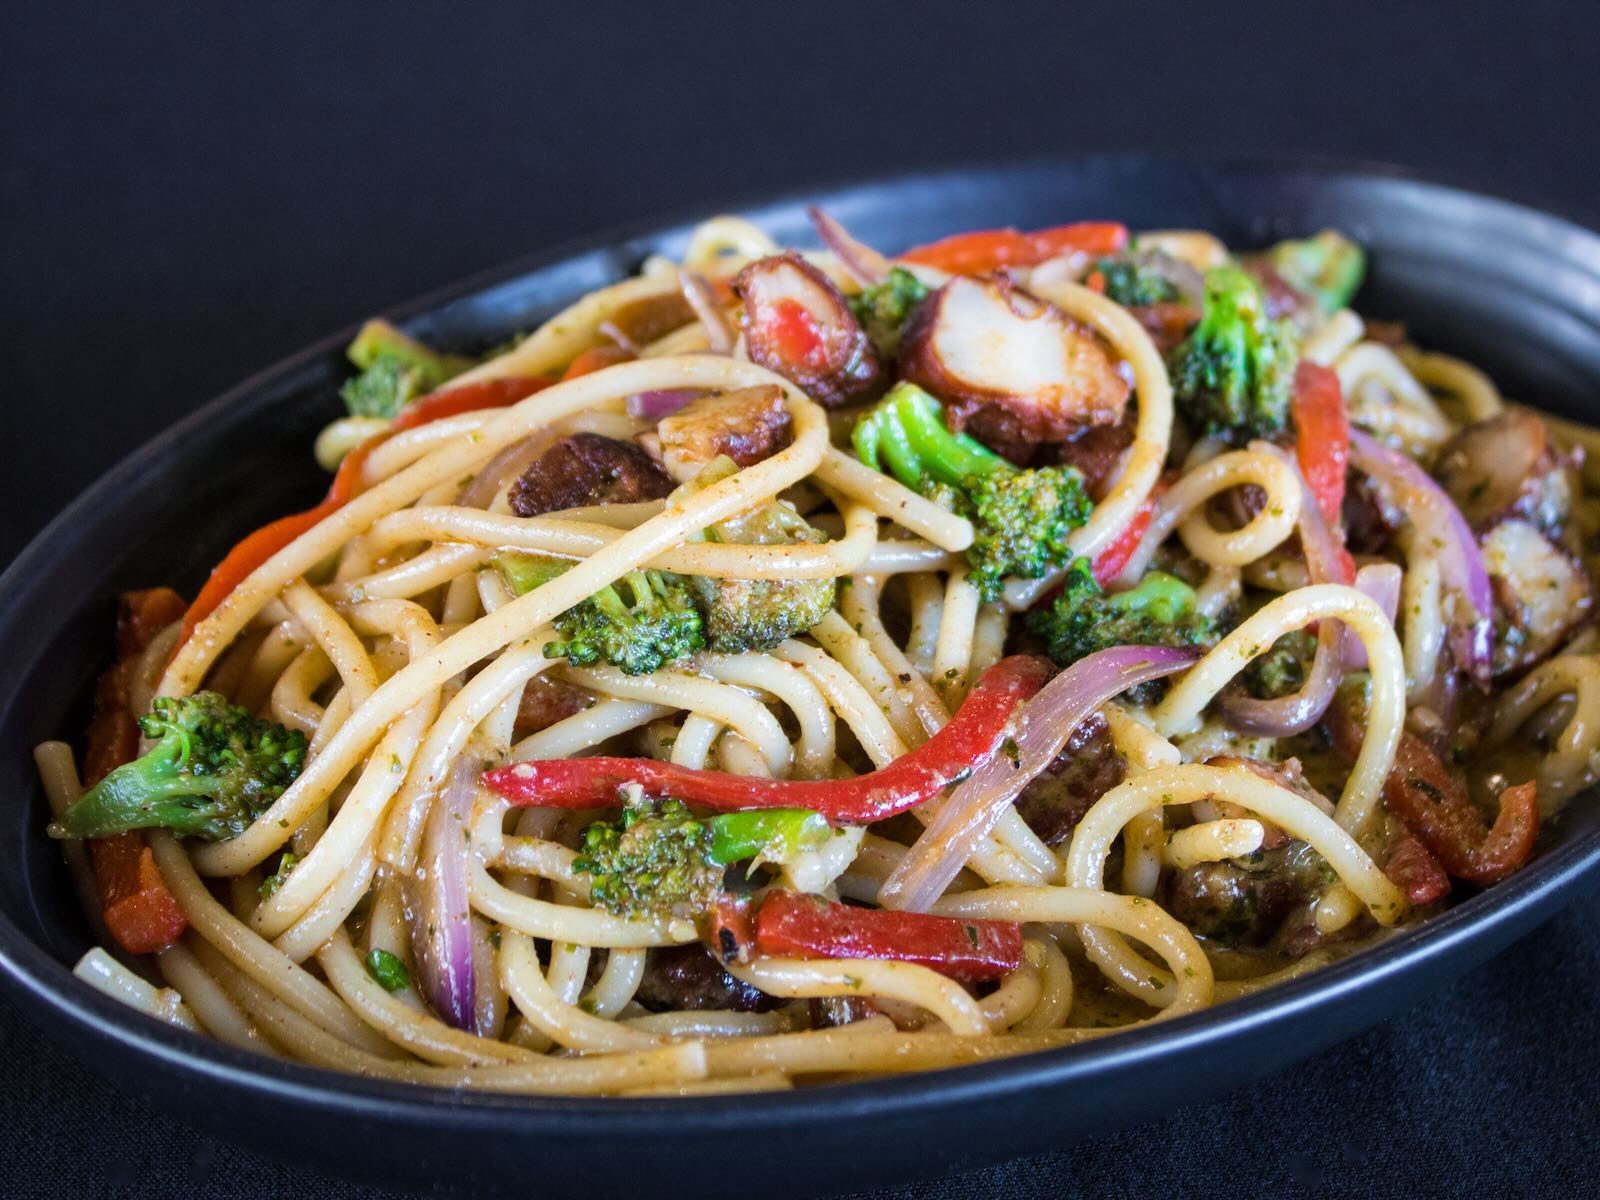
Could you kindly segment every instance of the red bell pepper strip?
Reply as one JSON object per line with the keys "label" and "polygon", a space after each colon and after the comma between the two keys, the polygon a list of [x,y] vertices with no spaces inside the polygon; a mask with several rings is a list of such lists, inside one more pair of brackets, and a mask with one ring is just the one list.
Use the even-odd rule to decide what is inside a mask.
{"label": "red bell pepper strip", "polygon": [[[103,919],[110,934],[125,951],[136,954],[152,953],[175,941],[186,928],[186,919],[163,880],[141,832],[130,832],[86,840],[85,849],[97,883]],[[117,623],[118,662],[103,674],[96,688],[94,717],[89,728],[83,763],[84,783],[91,786],[138,753],[138,729],[128,707],[128,687],[133,662],[156,632],[182,617],[185,602],[169,587],[122,594]]]}
{"label": "red bell pepper strip", "polygon": [[1047,661],[1033,656],[1013,655],[989,667],[952,720],[924,744],[881,769],[851,779],[813,781],[760,778],[696,769],[645,758],[593,757],[517,763],[487,772],[483,779],[496,792],[518,806],[600,809],[621,807],[623,785],[638,784],[651,796],[669,796],[718,811],[781,807],[811,809],[835,824],[869,824],[915,807],[963,777],[995,753],[1022,703],[1037,692],[1051,673]]}
{"label": "red bell pepper strip", "polygon": [[383,433],[377,434],[358,445],[342,460],[325,499],[313,509],[280,518],[252,532],[234,546],[213,570],[184,617],[183,626],[174,653],[188,641],[194,630],[242,581],[274,555],[359,494],[366,458],[384,441],[398,433],[465,412],[508,406],[549,385],[547,380],[530,377],[514,377],[466,384],[426,395],[404,408]]}
{"label": "red bell pepper strip", "polygon": [[1450,883],[1444,868],[1430,851],[1406,828],[1396,842],[1383,869],[1386,876],[1402,891],[1413,906],[1429,904],[1449,894]]}
{"label": "red bell pepper strip", "polygon": [[[1405,824],[1451,876],[1484,886],[1498,882],[1523,865],[1532,853],[1539,823],[1535,784],[1531,782],[1508,787],[1501,793],[1499,814],[1490,828],[1466,794],[1465,786],[1421,740],[1403,730],[1383,792],[1385,806]],[[1336,752],[1352,761],[1359,751],[1364,732],[1356,720],[1337,705],[1330,710],[1329,723]]]}
{"label": "red bell pepper strip", "polygon": [[581,352],[574,358],[560,378],[563,382],[633,359],[634,354],[620,346],[607,344],[591,347]]}
{"label": "red bell pepper strip", "polygon": [[151,850],[139,832],[128,832],[86,840],[86,850],[100,893],[103,920],[112,937],[126,951],[133,954],[155,953],[178,939],[187,927],[187,920],[163,880]]}
{"label": "red bell pepper strip", "polygon": [[1337,376],[1332,370],[1304,360],[1297,367],[1291,404],[1291,414],[1296,430],[1296,456],[1299,467],[1325,519],[1332,528],[1338,529],[1350,452],[1350,427]]}
{"label": "red bell pepper strip", "polygon": [[1127,246],[1129,235],[1126,226],[1113,222],[1078,222],[1028,233],[1010,228],[963,233],[913,248],[898,256],[901,261],[928,266],[952,274],[979,274],[1007,267],[1026,267],[1075,250],[1095,257],[1113,254]]}
{"label": "red bell pepper strip", "polygon": [[[820,896],[776,890],[767,894],[754,914],[753,949],[761,954],[812,959],[865,959],[910,962],[963,982],[995,980],[1018,968],[1023,958],[1023,937],[1020,922],[952,918],[919,913],[845,906]],[[718,951],[749,936],[750,922],[735,906],[718,905],[712,916],[713,941]],[[725,907],[732,913],[732,924],[723,924]]]}
{"label": "red bell pepper strip", "polygon": [[1159,480],[1151,493],[1146,497],[1129,522],[1118,535],[1093,561],[1092,572],[1097,583],[1103,588],[1122,572],[1138,548],[1150,526],[1160,494],[1166,489],[1165,480]]}

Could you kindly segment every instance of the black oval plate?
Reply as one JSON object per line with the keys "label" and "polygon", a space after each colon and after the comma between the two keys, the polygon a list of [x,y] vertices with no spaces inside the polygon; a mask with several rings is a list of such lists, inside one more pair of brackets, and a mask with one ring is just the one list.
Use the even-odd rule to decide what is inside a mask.
{"label": "black oval plate", "polygon": [[[68,968],[90,943],[55,847],[43,836],[45,806],[30,761],[35,742],[83,728],[91,682],[108,657],[117,591],[171,581],[192,589],[233,539],[266,519],[312,501],[325,484],[308,452],[314,433],[336,411],[347,331],[248,381],[145,446],[61,514],[0,578],[0,660],[8,670],[0,713],[0,788],[11,797],[0,833],[13,858],[0,877],[0,979],[23,1009],[88,1061],[219,1135],[372,1181],[414,1186],[427,1181],[525,1193],[532,1178],[551,1194],[691,1191],[701,1196],[760,1185],[736,1164],[780,1162],[785,1196],[863,1187],[1039,1150],[1130,1123],[1275,1071],[1379,1020],[1487,958],[1545,918],[1600,861],[1600,807],[1583,800],[1549,830],[1536,862],[1507,882],[1340,964],[1233,1004],[1077,1047],[975,1067],[789,1093],[687,1100],[593,1100],[454,1093],[354,1078],[249,1055],[141,1017],[72,979]],[[1514,395],[1567,415],[1584,415],[1600,386],[1600,237],[1558,216],[1389,170],[1128,156],[1093,158],[927,175],[833,190],[746,211],[781,241],[814,244],[801,204],[819,201],[866,241],[891,250],[967,228],[1115,217],[1135,228],[1200,226],[1239,246],[1337,225],[1371,248],[1371,274],[1359,302],[1368,315],[1405,320],[1421,341],[1473,358]],[[687,223],[557,251],[457,286],[396,313],[413,333],[451,349],[478,349],[532,325],[578,294],[632,273],[647,253],[681,251],[691,226]]]}

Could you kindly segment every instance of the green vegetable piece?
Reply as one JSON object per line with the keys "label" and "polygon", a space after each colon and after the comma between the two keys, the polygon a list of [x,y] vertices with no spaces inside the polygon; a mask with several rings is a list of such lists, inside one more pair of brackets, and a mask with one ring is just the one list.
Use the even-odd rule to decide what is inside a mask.
{"label": "green vegetable piece", "polygon": [[617,821],[598,821],[586,828],[574,871],[591,876],[591,902],[615,915],[660,923],[675,919],[695,919],[706,912],[722,889],[723,867],[713,859],[714,832],[677,800],[651,801],[642,797],[630,800]]}
{"label": "green vegetable piece", "polygon": [[[687,579],[668,571],[635,570],[559,615],[554,622],[565,639],[545,644],[546,657],[565,657],[572,665],[587,666],[603,660],[631,675],[648,674],[706,647],[702,619]],[[508,552],[495,560],[509,586],[521,596],[565,572],[571,564]]]}
{"label": "green vegetable piece", "polygon": [[974,521],[975,537],[967,552],[971,579],[986,601],[997,599],[1007,577],[1038,578],[1071,559],[1065,542],[1071,531],[1083,525],[1092,509],[1079,471],[1073,467],[1017,468],[970,436],[949,432],[939,402],[914,384],[901,382],[859,420],[851,437],[858,459]]}
{"label": "green vegetable piece", "polygon": [[146,754],[113,770],[71,806],[49,830],[56,837],[87,838],[146,828],[165,828],[181,836],[193,836],[215,841],[239,835],[293,783],[304,766],[307,744],[303,733],[256,717],[212,691],[181,698],[156,697],[150,713],[138,721],[143,734],[156,742]]}
{"label": "green vegetable piece", "polygon": [[[769,650],[811,628],[833,608],[837,592],[836,578],[783,580],[715,579],[691,575],[688,580],[703,618],[706,643],[713,650],[725,653]],[[811,526],[788,502],[774,500],[703,530],[695,540],[742,545],[791,545],[826,541],[825,535]],[[718,456],[669,497],[669,505],[735,474],[739,468],[728,456]]]}
{"label": "green vegetable piece", "polygon": [[1267,251],[1267,259],[1285,282],[1302,294],[1314,298],[1326,312],[1331,313],[1348,306],[1364,279],[1366,256],[1363,248],[1337,231],[1329,229],[1303,240],[1287,240],[1277,243]]}
{"label": "green vegetable piece", "polygon": [[390,952],[379,948],[373,948],[365,958],[364,965],[370,977],[389,993],[394,993],[410,987],[411,979],[408,971],[402,960]]}
{"label": "green vegetable piece", "polygon": [[1198,431],[1240,441],[1272,435],[1286,426],[1298,353],[1296,335],[1290,322],[1268,319],[1260,285],[1240,267],[1229,265],[1205,273],[1205,308],[1199,324],[1171,354],[1169,364],[1176,405]]}
{"label": "green vegetable piece", "polygon": [[262,882],[258,889],[258,895],[263,899],[269,898],[281,889],[293,869],[301,858],[291,851],[284,851],[280,857],[277,871]]}
{"label": "green vegetable piece", "polygon": [[1178,578],[1159,572],[1149,572],[1133,590],[1107,595],[1094,579],[1089,561],[1079,558],[1069,568],[1060,594],[1050,608],[1031,611],[1024,620],[1028,629],[1046,642],[1048,655],[1063,667],[1100,650],[1123,645],[1202,646],[1214,640],[1217,634],[1214,622],[1196,609],[1195,592]]}
{"label": "green vegetable piece", "polygon": [[717,815],[707,822],[712,834],[710,857],[713,862],[725,866],[747,859],[781,861],[824,844],[831,835],[831,827],[821,815],[809,809],[765,809]]}
{"label": "green vegetable piece", "polygon": [[1104,280],[1104,295],[1116,303],[1128,307],[1139,307],[1180,300],[1180,293],[1176,285],[1150,256],[1130,253],[1098,259],[1094,268]]}
{"label": "green vegetable piece", "polygon": [[887,359],[897,356],[903,328],[912,311],[930,292],[909,270],[893,266],[884,282],[869,286],[848,301],[850,309],[862,326],[880,356]]}
{"label": "green vegetable piece", "polygon": [[341,395],[351,415],[392,419],[412,400],[436,389],[473,365],[470,359],[436,352],[381,319],[366,322],[346,351],[348,358],[362,372],[344,384]]}
{"label": "green vegetable piece", "polygon": [[1246,686],[1251,695],[1259,699],[1274,699],[1297,692],[1304,686],[1316,645],[1316,636],[1302,629],[1292,631],[1279,638],[1268,651],[1250,662],[1243,673]]}

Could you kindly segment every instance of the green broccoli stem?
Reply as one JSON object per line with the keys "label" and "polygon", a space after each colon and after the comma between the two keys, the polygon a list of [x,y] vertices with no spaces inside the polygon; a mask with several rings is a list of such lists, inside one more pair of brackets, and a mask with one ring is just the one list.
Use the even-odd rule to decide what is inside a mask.
{"label": "green broccoli stem", "polygon": [[928,478],[955,488],[972,478],[1015,473],[1018,469],[968,435],[952,433],[947,427],[938,401],[913,383],[900,382],[857,425],[852,438],[859,460],[880,470],[880,461],[905,485],[916,489]]}
{"label": "green broccoli stem", "polygon": [[62,814],[61,820],[50,827],[53,835],[77,838],[100,837],[145,828],[164,827],[184,836],[209,836],[222,812],[215,795],[222,785],[222,777],[193,775],[180,772],[187,756],[180,749],[181,741],[175,738],[156,747],[151,753],[115,768]]}
{"label": "green broccoli stem", "polygon": [[1106,596],[1105,605],[1109,610],[1131,614],[1141,614],[1159,622],[1172,622],[1178,620],[1193,610],[1196,599],[1194,590],[1180,579],[1160,571],[1152,571],[1145,576],[1136,587]]}
{"label": "green broccoli stem", "polygon": [[380,318],[365,323],[347,349],[347,356],[354,365],[364,371],[370,368],[384,355],[390,356],[422,371],[426,389],[431,390],[471,367],[473,360],[461,356],[444,354],[435,351]]}
{"label": "green broccoli stem", "polygon": [[819,813],[809,809],[766,809],[722,814],[705,821],[713,835],[708,856],[715,865],[725,866],[759,856],[776,859],[820,846],[830,835],[831,827]]}
{"label": "green broccoli stem", "polygon": [[495,564],[514,593],[520,596],[528,593],[558,577],[570,568],[571,564],[563,561],[541,558],[525,554],[505,553],[495,557]]}

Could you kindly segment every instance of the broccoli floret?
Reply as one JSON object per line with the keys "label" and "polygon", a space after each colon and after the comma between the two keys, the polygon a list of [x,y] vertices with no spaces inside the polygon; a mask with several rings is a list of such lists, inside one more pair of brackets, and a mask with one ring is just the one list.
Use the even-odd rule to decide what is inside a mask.
{"label": "broccoli floret", "polygon": [[1100,258],[1093,267],[1103,281],[1105,296],[1126,308],[1174,302],[1180,299],[1179,289],[1162,269],[1161,260],[1154,256],[1127,254]]}
{"label": "broccoli floret", "polygon": [[[834,578],[783,580],[716,579],[690,575],[689,580],[704,619],[706,642],[712,650],[727,653],[769,650],[811,628],[833,608],[838,583]],[[777,499],[703,530],[695,540],[742,545],[786,545],[823,542],[826,536],[811,526],[789,503]],[[669,504],[735,474],[739,468],[729,457],[719,455],[669,498]]]}
{"label": "broccoli floret", "polygon": [[1062,667],[1098,651],[1120,645],[1200,646],[1215,639],[1215,623],[1197,610],[1194,590],[1177,578],[1158,571],[1149,572],[1132,590],[1107,595],[1093,577],[1090,560],[1079,558],[1069,567],[1062,590],[1051,607],[1027,613],[1026,627],[1046,642],[1048,655]]}
{"label": "broccoli floret", "polygon": [[[555,624],[566,640],[547,643],[543,650],[547,657],[566,657],[571,664],[585,667],[603,659],[630,675],[648,674],[705,647],[701,616],[686,578],[666,571],[635,570],[556,617]],[[495,561],[511,588],[521,596],[566,571],[571,564],[519,554],[502,554]]]}
{"label": "broccoli floret", "polygon": [[472,365],[470,359],[437,353],[381,319],[366,322],[347,350],[348,359],[362,372],[342,385],[341,395],[351,415],[391,419],[412,400],[437,388]]}
{"label": "broccoli floret", "polygon": [[1249,693],[1256,698],[1266,700],[1275,699],[1299,691],[1305,684],[1309,664],[1315,653],[1316,636],[1303,629],[1289,632],[1278,639],[1268,651],[1250,662],[1244,672],[1244,680]]}
{"label": "broccoli floret", "polygon": [[618,821],[599,821],[587,827],[573,870],[591,876],[592,903],[618,916],[664,922],[673,919],[693,919],[706,912],[722,889],[724,868],[712,859],[713,832],[679,801],[670,799],[658,803],[636,797],[630,799]]}
{"label": "broccoli floret", "polygon": [[1365,266],[1365,253],[1362,247],[1333,230],[1325,230],[1308,239],[1281,241],[1267,250],[1267,259],[1283,280],[1301,294],[1315,299],[1326,312],[1332,313],[1348,305],[1363,281]]}
{"label": "broccoli floret", "polygon": [[305,764],[307,745],[304,734],[258,718],[213,692],[203,692],[184,698],[156,697],[151,712],[138,721],[143,734],[156,742],[146,754],[111,771],[65,812],[49,832],[58,837],[89,838],[143,828],[166,828],[178,834],[215,841],[239,835],[292,784]]}
{"label": "broccoli floret", "polygon": [[856,424],[852,442],[861,461],[880,470],[885,468],[902,482],[974,521],[974,542],[967,552],[971,579],[986,601],[998,598],[1006,577],[1038,578],[1070,560],[1066,539],[1070,531],[1085,524],[1092,507],[1084,489],[1082,473],[1075,467],[1017,468],[968,435],[950,433],[937,400],[915,385],[901,381]]}
{"label": "broccoli floret", "polygon": [[812,810],[779,808],[720,814],[706,819],[696,818],[682,802],[670,798],[656,803],[636,794],[630,796],[618,821],[599,821],[587,827],[574,870],[592,876],[591,896],[595,904],[617,915],[657,921],[694,918],[704,913],[722,890],[725,868],[741,861],[784,863],[825,843],[833,832],[825,819]]}
{"label": "broccoli floret", "polygon": [[1239,267],[1229,265],[1208,270],[1205,275],[1205,301],[1202,319],[1186,340],[1173,350],[1169,364],[1176,404],[1197,430],[1241,440],[1274,434],[1286,426],[1298,349],[1293,328],[1288,322],[1268,319],[1259,283]]}
{"label": "broccoli floret", "polygon": [[878,353],[886,359],[897,356],[902,330],[911,312],[930,292],[911,272],[899,267],[893,267],[883,282],[869,286],[848,301],[851,310],[869,337]]}

